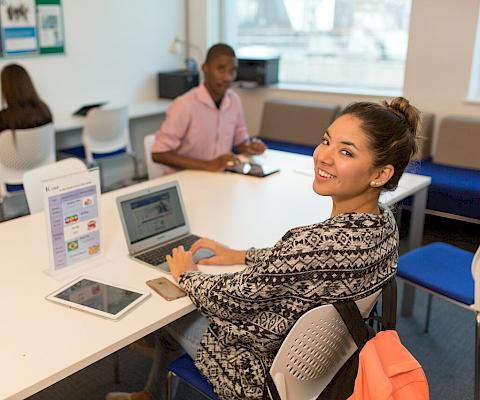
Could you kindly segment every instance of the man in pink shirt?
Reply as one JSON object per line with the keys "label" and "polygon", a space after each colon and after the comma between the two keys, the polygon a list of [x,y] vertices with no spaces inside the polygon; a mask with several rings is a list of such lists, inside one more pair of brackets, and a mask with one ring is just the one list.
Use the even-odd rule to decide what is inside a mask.
{"label": "man in pink shirt", "polygon": [[250,155],[263,153],[267,147],[258,139],[251,139],[247,133],[242,106],[238,95],[229,89],[236,76],[238,62],[233,49],[225,44],[216,44],[208,50],[206,60],[202,67],[204,75],[204,83],[174,100],[167,113],[167,118],[156,135],[154,144],[152,148],[152,159],[156,162],[178,169],[196,169],[212,171],[223,171],[226,167],[234,165],[239,162],[232,150]]}

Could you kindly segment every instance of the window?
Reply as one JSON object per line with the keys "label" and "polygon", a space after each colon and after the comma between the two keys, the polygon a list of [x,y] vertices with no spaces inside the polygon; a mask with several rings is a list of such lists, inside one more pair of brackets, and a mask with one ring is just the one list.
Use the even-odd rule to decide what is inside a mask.
{"label": "window", "polygon": [[408,39],[411,0],[235,0],[233,8],[227,9],[227,23],[230,35],[227,39],[239,49],[249,46],[266,46],[276,49],[280,54],[280,81],[286,83],[304,83],[364,90],[402,91]]}

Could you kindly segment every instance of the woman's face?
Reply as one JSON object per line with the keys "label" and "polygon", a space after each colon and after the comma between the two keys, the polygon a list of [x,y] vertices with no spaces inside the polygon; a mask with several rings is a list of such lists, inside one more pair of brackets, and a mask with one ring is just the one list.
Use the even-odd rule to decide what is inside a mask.
{"label": "woman's face", "polygon": [[359,200],[371,190],[370,183],[376,176],[373,166],[373,155],[370,149],[366,134],[362,130],[360,120],[352,115],[343,115],[333,122],[325,133],[322,141],[316,148],[313,156],[314,160],[315,176],[312,189],[319,195],[331,196],[334,201],[346,201],[358,198]]}

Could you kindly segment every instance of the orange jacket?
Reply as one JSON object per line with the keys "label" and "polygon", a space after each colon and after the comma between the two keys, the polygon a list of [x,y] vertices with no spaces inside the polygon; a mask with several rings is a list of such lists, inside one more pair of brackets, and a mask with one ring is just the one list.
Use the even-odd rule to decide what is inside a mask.
{"label": "orange jacket", "polygon": [[359,367],[352,396],[347,400],[429,400],[428,382],[420,364],[401,343],[396,331],[388,330],[377,333],[375,337],[369,340],[362,349],[359,356]]}

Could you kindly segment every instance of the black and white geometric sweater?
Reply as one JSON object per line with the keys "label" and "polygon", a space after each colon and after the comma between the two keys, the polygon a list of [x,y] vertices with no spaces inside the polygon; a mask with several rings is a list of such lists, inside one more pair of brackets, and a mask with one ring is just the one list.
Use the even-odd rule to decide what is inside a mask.
{"label": "black and white geometric sweater", "polygon": [[190,272],[182,274],[179,281],[180,286],[187,292],[199,311],[212,321],[197,352],[195,363],[199,370],[210,382],[221,399],[261,399],[266,374],[281,344],[289,330],[302,314],[308,310],[322,304],[365,297],[376,291],[396,272],[398,253],[398,232],[395,220],[388,209],[382,207],[379,215],[357,213],[341,214],[317,224],[291,229],[271,248],[248,250],[246,258],[247,268],[241,272],[229,274],[211,275],[198,272]]}

